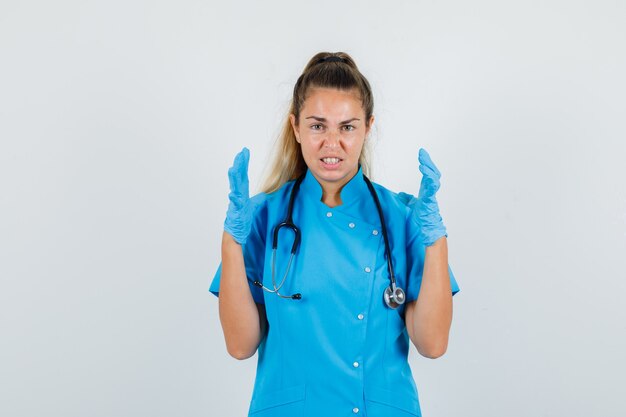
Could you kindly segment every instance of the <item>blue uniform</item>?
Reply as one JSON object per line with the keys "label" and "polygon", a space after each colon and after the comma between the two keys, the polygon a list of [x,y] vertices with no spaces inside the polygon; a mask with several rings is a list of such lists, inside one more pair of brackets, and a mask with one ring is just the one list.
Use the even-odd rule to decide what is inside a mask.
{"label": "blue uniform", "polygon": [[[293,221],[301,230],[302,240],[280,294],[302,293],[301,300],[285,299],[249,284],[255,302],[265,304],[269,330],[259,345],[257,371],[249,413],[253,417],[303,416],[308,417],[362,416],[377,417],[421,415],[417,390],[407,358],[410,342],[404,320],[405,304],[394,310],[387,307],[383,299],[383,292],[390,282],[384,253],[385,247],[376,205],[360,170],[341,190],[341,205],[331,209],[321,201],[322,187],[309,170],[302,183],[294,204]],[[426,249],[417,238],[419,228],[411,219],[407,206],[392,192],[374,182],[382,208],[388,232],[397,284],[406,291],[406,303],[417,299],[420,288]],[[272,234],[274,226],[285,218],[293,180],[271,194],[252,197],[262,202],[255,213],[251,234],[242,248],[247,276],[250,281],[258,280],[271,289]],[[280,284],[289,259],[294,234],[284,227],[280,233],[276,259],[276,281]],[[221,264],[209,288],[213,294],[218,295]],[[452,295],[460,290],[449,268]]]}

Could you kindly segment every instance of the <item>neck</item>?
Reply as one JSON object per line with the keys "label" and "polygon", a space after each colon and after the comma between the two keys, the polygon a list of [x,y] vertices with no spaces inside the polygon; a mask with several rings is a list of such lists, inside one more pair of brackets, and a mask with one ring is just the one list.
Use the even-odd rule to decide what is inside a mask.
{"label": "neck", "polygon": [[320,181],[316,176],[316,178],[322,188],[322,197],[321,201],[325,204],[330,207],[334,207],[342,204],[341,195],[341,191],[346,184],[358,173],[358,167],[354,172],[347,176],[344,183],[337,183]]}
{"label": "neck", "polygon": [[322,192],[322,202],[330,207],[334,207],[342,204],[341,195],[341,191],[347,182],[343,184],[329,183],[325,183],[321,182]]}
{"label": "neck", "polygon": [[328,193],[324,190],[322,197],[322,202],[328,206],[332,208],[342,204],[341,198],[339,193],[338,192],[333,194]]}

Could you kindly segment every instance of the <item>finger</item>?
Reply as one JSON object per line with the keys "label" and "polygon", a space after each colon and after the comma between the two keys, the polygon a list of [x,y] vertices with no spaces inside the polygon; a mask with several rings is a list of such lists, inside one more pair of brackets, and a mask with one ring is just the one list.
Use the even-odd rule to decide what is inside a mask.
{"label": "finger", "polygon": [[240,210],[244,205],[244,201],[240,193],[235,191],[231,191],[228,195],[228,197],[230,202],[230,206],[236,210]]}
{"label": "finger", "polygon": [[432,171],[428,167],[420,165],[420,170],[423,174],[419,192],[421,198],[430,198],[434,196],[440,187],[440,183],[439,180]]}
{"label": "finger", "polygon": [[248,174],[249,162],[250,154],[248,148],[244,147],[241,152],[242,156],[242,161],[239,170],[239,178],[240,182],[238,188],[242,194],[245,200],[249,198],[249,187]]}
{"label": "finger", "polygon": [[240,151],[235,157],[232,167],[229,170],[229,175],[231,190],[234,191],[238,191],[241,182],[239,176],[240,168],[242,161],[242,155]]}
{"label": "finger", "polygon": [[235,157],[233,164],[233,168],[239,172],[243,168],[247,170],[249,158],[249,151],[244,147]]}
{"label": "finger", "polygon": [[434,171],[433,172],[432,168],[427,165],[420,165],[419,168],[420,172],[425,176],[430,178],[434,181],[439,182],[440,176],[441,175]]}
{"label": "finger", "polygon": [[237,172],[234,165],[228,169],[228,174],[230,190],[233,191],[237,190]]}
{"label": "finger", "polygon": [[229,178],[231,190],[238,192],[244,192],[247,181],[247,173],[249,162],[249,150],[244,147],[236,156],[234,160],[233,165],[229,170]]}
{"label": "finger", "polygon": [[432,160],[429,154],[425,149],[421,148],[420,149],[418,155],[418,159],[420,163],[429,166],[439,177],[441,174],[440,172]]}
{"label": "finger", "polygon": [[427,165],[429,167],[436,173],[440,176],[441,174],[440,172],[432,160],[429,154],[425,149],[421,148],[420,149],[418,158],[421,164]]}
{"label": "finger", "polygon": [[247,174],[249,163],[250,154],[248,148],[244,147],[240,153],[238,155],[242,156],[241,157],[241,164],[244,172]]}

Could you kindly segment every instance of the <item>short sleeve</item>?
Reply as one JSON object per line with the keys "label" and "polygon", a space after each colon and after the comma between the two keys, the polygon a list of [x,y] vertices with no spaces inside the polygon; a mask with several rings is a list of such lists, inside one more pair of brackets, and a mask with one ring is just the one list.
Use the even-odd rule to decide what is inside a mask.
{"label": "short sleeve", "polygon": [[[262,193],[251,198],[255,206],[254,219],[251,228],[250,236],[242,246],[244,261],[249,287],[253,298],[256,303],[264,304],[264,298],[263,289],[252,283],[257,280],[262,282],[263,271],[265,262],[266,220],[267,209],[265,203],[265,195]],[[222,263],[220,263],[209,287],[209,292],[219,297],[219,290],[221,277]]]}
{"label": "short sleeve", "polygon": [[[406,255],[407,257],[407,281],[406,302],[417,300],[421,286],[422,280],[425,257],[426,246],[417,239],[415,234],[407,243]],[[452,295],[454,296],[460,289],[450,265],[448,265],[448,269]]]}

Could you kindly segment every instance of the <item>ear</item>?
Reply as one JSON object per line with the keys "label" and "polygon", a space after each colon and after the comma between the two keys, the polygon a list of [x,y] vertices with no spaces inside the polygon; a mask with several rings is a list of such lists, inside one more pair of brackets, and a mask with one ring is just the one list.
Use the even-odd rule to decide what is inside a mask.
{"label": "ear", "polygon": [[375,117],[374,119],[374,115],[372,115],[369,120],[369,125],[367,127],[365,135],[367,137],[374,123]]}
{"label": "ear", "polygon": [[289,115],[289,119],[296,138],[296,140],[299,144],[300,143],[299,132],[298,125],[297,127],[295,115],[292,113]]}

